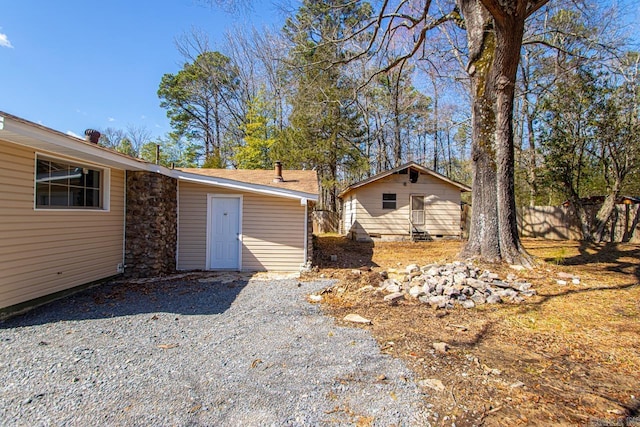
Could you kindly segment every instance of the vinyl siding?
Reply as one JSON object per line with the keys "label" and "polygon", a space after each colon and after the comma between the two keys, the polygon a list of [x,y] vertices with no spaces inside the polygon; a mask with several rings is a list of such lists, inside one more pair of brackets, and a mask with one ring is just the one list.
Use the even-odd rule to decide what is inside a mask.
{"label": "vinyl siding", "polygon": [[[0,140],[0,224],[0,309],[117,274],[117,265],[123,262],[124,216],[124,171],[110,169],[110,194],[109,211],[34,210],[34,183],[35,151]],[[40,153],[55,157],[54,153]]]}
{"label": "vinyl siding", "polygon": [[356,221],[356,216],[355,205],[356,201],[353,193],[343,199],[343,230],[345,234],[350,233],[353,225]]}
{"label": "vinyl siding", "polygon": [[[425,224],[419,229],[427,231],[433,236],[460,236],[460,190],[456,187],[431,176],[422,174],[416,183],[410,183],[408,174],[394,174],[356,189],[344,197],[349,198],[352,194],[356,200],[355,211],[356,224],[354,228],[357,234],[357,238],[365,238],[367,234],[394,235],[409,235],[410,195],[425,195]],[[396,193],[396,209],[383,209],[382,204],[383,193]]]}
{"label": "vinyl siding", "polygon": [[297,200],[266,196],[252,193],[232,191],[211,186],[188,183],[180,181],[179,186],[178,257],[178,270],[206,269],[206,248],[207,194],[230,194],[243,196],[242,237],[242,271],[297,271],[304,262],[305,207]]}

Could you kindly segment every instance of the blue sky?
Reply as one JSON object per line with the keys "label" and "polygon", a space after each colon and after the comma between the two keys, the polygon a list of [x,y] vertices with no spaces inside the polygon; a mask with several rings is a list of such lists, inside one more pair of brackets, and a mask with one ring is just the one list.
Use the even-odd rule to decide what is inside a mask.
{"label": "blue sky", "polygon": [[224,33],[237,27],[274,25],[281,26],[282,15],[272,3],[254,2],[253,9],[232,15],[202,0],[145,1],[137,0],[113,0],[97,2],[81,0],[44,1],[40,0],[3,1],[0,10],[0,110],[60,131],[83,135],[84,129],[113,127],[125,129],[127,125],[144,126],[155,136],[162,136],[171,129],[156,93],[162,74],[178,72],[182,62],[175,46],[175,39],[196,27],[208,33],[213,46],[222,42]]}
{"label": "blue sky", "polygon": [[[177,0],[165,1],[129,0],[90,1],[82,0],[6,0],[0,6],[0,111],[4,111],[61,131],[82,135],[85,129],[113,127],[124,129],[129,125],[146,127],[155,137],[163,135],[171,129],[156,94],[162,74],[177,72],[181,67],[181,59],[175,47],[175,39],[195,28],[205,31],[213,44],[222,42],[224,33],[238,27],[253,25],[260,28],[266,25],[282,26],[283,14],[272,1],[238,0],[239,4],[253,4],[253,9],[230,14],[204,0]],[[618,0],[626,4],[624,16],[634,28],[639,28],[640,8],[636,0]]]}

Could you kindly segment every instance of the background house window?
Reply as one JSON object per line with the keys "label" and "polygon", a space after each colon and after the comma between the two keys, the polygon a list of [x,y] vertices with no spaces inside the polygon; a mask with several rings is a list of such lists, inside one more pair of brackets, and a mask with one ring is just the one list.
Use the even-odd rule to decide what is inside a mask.
{"label": "background house window", "polygon": [[37,160],[36,177],[36,208],[68,208],[91,209],[100,209],[102,205],[103,186],[102,181],[102,171],[57,160],[39,159]]}
{"label": "background house window", "polygon": [[396,194],[394,193],[383,193],[383,209],[396,209]]}

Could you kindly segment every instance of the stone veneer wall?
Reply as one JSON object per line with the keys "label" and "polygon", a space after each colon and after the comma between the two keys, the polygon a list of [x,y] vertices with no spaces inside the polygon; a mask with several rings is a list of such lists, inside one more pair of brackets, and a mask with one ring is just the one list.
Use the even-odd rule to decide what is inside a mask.
{"label": "stone veneer wall", "polygon": [[177,230],[177,180],[157,173],[134,171],[127,171],[126,223],[125,238],[125,275],[129,277],[149,277],[170,274],[176,271]]}

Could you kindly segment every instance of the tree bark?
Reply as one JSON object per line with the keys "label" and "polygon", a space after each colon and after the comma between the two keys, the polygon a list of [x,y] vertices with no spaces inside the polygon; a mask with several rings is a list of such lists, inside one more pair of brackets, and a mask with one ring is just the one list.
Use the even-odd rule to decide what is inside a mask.
{"label": "tree bark", "polygon": [[468,67],[472,82],[473,104],[472,122],[473,130],[472,163],[473,178],[472,189],[473,193],[471,226],[469,241],[461,255],[465,257],[478,257],[489,262],[504,261],[513,264],[532,265],[531,259],[522,246],[517,231],[517,225],[514,184],[514,153],[513,114],[515,80],[524,29],[524,18],[515,12],[502,14],[499,19],[495,19],[479,0],[459,0],[459,6],[465,18],[470,61]]}
{"label": "tree bark", "polygon": [[495,199],[497,183],[495,156],[495,114],[493,108],[495,91],[490,88],[492,84],[490,77],[491,66],[495,52],[495,34],[491,31],[485,31],[492,23],[491,16],[478,0],[459,0],[459,6],[465,18],[470,61],[467,70],[471,78],[472,106],[472,145],[471,149],[472,171],[472,209],[469,239],[461,254],[462,258],[478,256],[491,263],[500,260],[500,250],[498,236],[498,221],[497,204]]}

